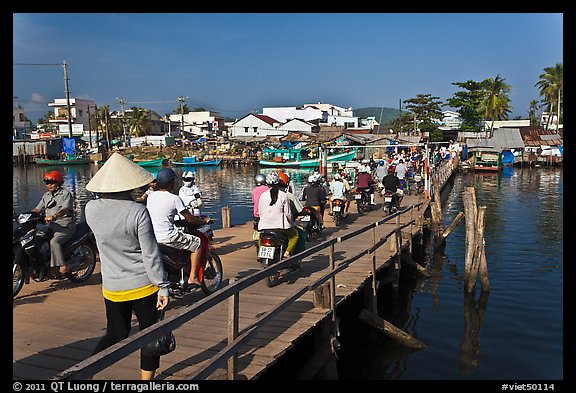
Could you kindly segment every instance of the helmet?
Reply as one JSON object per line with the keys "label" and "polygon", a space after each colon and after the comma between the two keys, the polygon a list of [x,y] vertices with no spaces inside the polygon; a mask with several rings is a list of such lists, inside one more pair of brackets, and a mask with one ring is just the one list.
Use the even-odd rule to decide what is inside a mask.
{"label": "helmet", "polygon": [[58,171],[54,170],[54,171],[49,172],[44,175],[44,180],[52,180],[57,182],[61,184],[64,183],[64,177],[62,173]]}
{"label": "helmet", "polygon": [[273,185],[280,184],[280,178],[277,172],[269,172],[266,176],[266,183],[269,185]]}
{"label": "helmet", "polygon": [[176,178],[176,174],[172,169],[168,168],[162,168],[158,173],[156,178],[159,183],[167,183],[174,180]]}
{"label": "helmet", "polygon": [[283,185],[288,185],[288,184],[290,181],[290,176],[285,173],[280,173],[279,176],[280,180],[280,184]]}
{"label": "helmet", "polygon": [[337,173],[334,175],[334,179],[337,180],[341,180],[341,175],[338,173]]}
{"label": "helmet", "polygon": [[195,180],[195,176],[193,172],[191,171],[185,171],[182,175],[182,180],[185,182],[192,182]]}
{"label": "helmet", "polygon": [[316,176],[314,175],[310,175],[307,180],[308,180],[308,183],[314,183],[316,180]]}
{"label": "helmet", "polygon": [[260,173],[255,176],[255,181],[257,185],[262,185],[266,184],[266,176],[263,174]]}
{"label": "helmet", "polygon": [[384,164],[384,160],[380,160],[379,163],[379,165],[383,166]]}

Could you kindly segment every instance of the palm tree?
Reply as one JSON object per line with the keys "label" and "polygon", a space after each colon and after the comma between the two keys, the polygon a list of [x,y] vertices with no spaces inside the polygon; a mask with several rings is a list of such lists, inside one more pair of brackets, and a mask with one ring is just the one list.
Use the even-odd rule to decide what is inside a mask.
{"label": "palm tree", "polygon": [[110,116],[109,105],[104,105],[98,109],[99,113],[98,113],[100,121],[104,127],[106,136],[107,144],[108,148],[110,145]]}
{"label": "palm tree", "polygon": [[556,112],[558,119],[558,125],[561,121],[561,109],[563,102],[563,63],[556,63],[555,67],[548,67],[544,68],[544,72],[539,76],[540,80],[535,85],[539,90],[540,96],[543,96],[543,102],[548,106],[547,108],[550,114],[548,119],[548,123],[552,117],[554,107],[557,108]]}
{"label": "palm tree", "polygon": [[533,126],[537,125],[538,123],[537,111],[539,108],[539,103],[538,101],[534,99],[530,101],[529,112],[530,125]]}
{"label": "palm tree", "polygon": [[129,125],[130,135],[134,134],[137,138],[141,136],[146,135],[146,130],[148,123],[148,114],[145,109],[136,107],[132,107],[131,110],[129,120]]}
{"label": "palm tree", "polygon": [[504,83],[505,79],[497,75],[495,79],[490,78],[486,79],[482,82],[484,89],[484,96],[481,105],[484,111],[485,120],[492,120],[491,129],[493,131],[494,121],[499,120],[506,120],[511,112],[511,108],[509,104],[510,100],[508,94],[512,87]]}

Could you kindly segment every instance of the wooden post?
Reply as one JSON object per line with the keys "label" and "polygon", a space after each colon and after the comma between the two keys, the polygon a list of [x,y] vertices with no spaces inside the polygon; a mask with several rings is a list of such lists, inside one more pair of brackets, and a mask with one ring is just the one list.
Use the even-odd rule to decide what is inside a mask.
{"label": "wooden post", "polygon": [[[377,292],[376,269],[376,258],[375,249],[372,253],[372,267],[371,265],[372,273],[372,298],[371,300],[372,310],[376,315],[377,313]],[[375,245],[376,241],[376,227],[372,228],[373,240],[373,246]]]}
{"label": "wooden post", "polygon": [[[238,336],[239,322],[239,293],[236,292],[229,297],[228,306],[228,345]],[[238,361],[238,353],[236,352],[227,360],[227,380],[236,380],[238,369],[237,365]],[[234,276],[228,280],[230,285],[234,283],[235,279]]]}
{"label": "wooden post", "polygon": [[459,212],[447,229],[444,232],[442,236],[445,239],[457,226],[464,217],[464,213],[463,212]]}
{"label": "wooden post", "polygon": [[[481,290],[486,292],[490,290],[485,252],[484,241],[485,214],[487,207],[485,206],[480,206],[478,209],[477,226],[477,230],[476,234],[478,238],[477,243],[475,254],[475,258],[478,258],[478,271],[480,278]],[[476,252],[478,253],[476,256]]]}
{"label": "wooden post", "polygon": [[375,327],[383,332],[396,341],[405,346],[418,349],[425,348],[426,345],[382,318],[366,309],[363,309],[359,315],[359,319],[371,326]]}
{"label": "wooden post", "polygon": [[472,263],[473,256],[474,232],[475,219],[472,195],[468,189],[462,193],[466,222],[466,230],[465,251],[466,249],[465,258],[464,280],[466,288],[466,284],[470,279],[470,274]]}
{"label": "wooden post", "polygon": [[222,209],[222,228],[230,228],[230,207],[228,206],[223,206]]}
{"label": "wooden post", "polygon": [[433,184],[434,193],[433,197],[434,201],[430,203],[432,216],[432,223],[434,235],[435,246],[440,246],[443,240],[442,235],[444,230],[443,225],[443,221],[441,203],[440,193],[439,176],[435,176]]}

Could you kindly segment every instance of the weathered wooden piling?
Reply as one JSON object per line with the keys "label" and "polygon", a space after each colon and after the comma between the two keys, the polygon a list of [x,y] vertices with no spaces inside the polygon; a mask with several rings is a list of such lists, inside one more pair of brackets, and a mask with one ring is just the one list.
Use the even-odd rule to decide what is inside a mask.
{"label": "weathered wooden piling", "polygon": [[484,240],[483,236],[484,230],[484,219],[486,206],[477,207],[476,204],[475,192],[473,187],[466,187],[466,190],[462,193],[466,220],[466,249],[464,281],[465,281],[465,290],[468,292],[473,292],[479,271],[480,270],[482,291],[489,291],[489,283],[487,273],[487,267],[484,249]]}
{"label": "weathered wooden piling", "polygon": [[434,241],[435,246],[441,246],[444,240],[442,236],[444,231],[443,224],[442,210],[441,203],[439,179],[435,175],[433,183],[433,202],[430,202],[430,206],[432,219],[432,225]]}
{"label": "weathered wooden piling", "polygon": [[222,209],[222,228],[230,228],[230,207],[228,206],[223,206]]}

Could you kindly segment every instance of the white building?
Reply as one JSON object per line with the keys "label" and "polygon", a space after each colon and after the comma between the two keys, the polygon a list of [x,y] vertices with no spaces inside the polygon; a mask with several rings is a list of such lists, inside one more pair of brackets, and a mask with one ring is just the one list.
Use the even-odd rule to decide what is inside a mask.
{"label": "white building", "polygon": [[329,104],[319,102],[315,104],[305,104],[301,107],[285,107],[263,108],[262,113],[275,119],[282,123],[292,119],[301,119],[319,125],[341,126],[347,128],[354,128],[358,127],[359,123],[358,117],[354,117],[352,108],[344,108]]}
{"label": "white building", "polygon": [[[85,132],[88,132],[90,128],[96,129],[95,117],[96,108],[96,102],[92,100],[74,98],[70,98],[70,107],[72,130],[72,136],[79,137],[83,136]],[[58,126],[60,136],[67,137],[69,136],[68,114],[67,107],[67,99],[57,99],[53,102],[47,105],[54,108],[54,119],[49,120],[50,124]]]}
{"label": "white building", "polygon": [[305,132],[310,133],[315,132],[319,132],[319,126],[301,119],[292,119],[281,125],[276,128],[280,131],[293,132]]}
{"label": "white building", "polygon": [[224,125],[224,119],[219,112],[203,111],[198,112],[190,112],[184,115],[178,114],[171,114],[169,117],[171,123],[180,124],[181,129],[183,132],[185,137],[189,138],[202,137],[212,137],[222,135],[222,129]]}
{"label": "white building", "polygon": [[27,134],[31,131],[32,125],[30,121],[26,119],[25,113],[23,108],[17,107],[13,107],[13,139],[25,139]]}
{"label": "white building", "polygon": [[236,139],[248,139],[253,137],[284,136],[288,134],[288,131],[277,129],[281,124],[279,121],[269,116],[261,114],[255,114],[251,113],[240,119],[234,122],[229,130],[229,138]]}
{"label": "white building", "polygon": [[505,127],[530,127],[530,119],[525,120],[506,120],[496,121],[492,122],[491,120],[481,121],[480,125],[482,131],[488,131],[493,128],[494,129]]}
{"label": "white building", "polygon": [[448,130],[459,129],[462,123],[462,120],[459,113],[454,111],[447,110],[442,112],[444,118],[440,121],[434,120],[439,126],[439,130]]}

